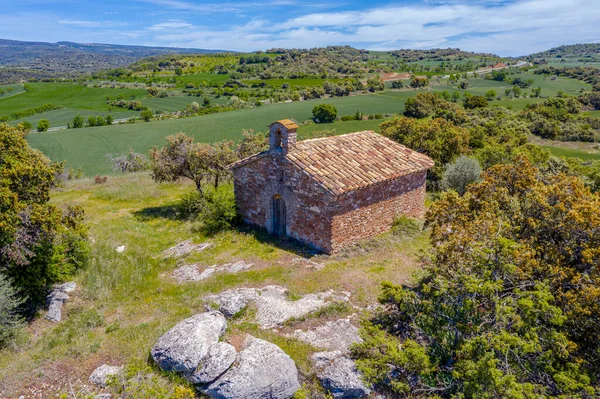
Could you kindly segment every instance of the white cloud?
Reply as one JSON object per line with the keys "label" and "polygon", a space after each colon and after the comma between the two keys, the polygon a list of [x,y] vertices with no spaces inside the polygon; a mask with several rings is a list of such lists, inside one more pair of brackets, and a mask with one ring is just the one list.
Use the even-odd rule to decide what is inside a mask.
{"label": "white cloud", "polygon": [[58,23],[64,25],[70,25],[82,27],[95,27],[100,26],[99,22],[83,20],[82,20],[60,19],[62,20],[58,20]]}
{"label": "white cloud", "polygon": [[155,31],[167,29],[176,29],[189,28],[193,27],[193,25],[189,23],[183,21],[175,20],[169,20],[169,21],[158,23],[151,26],[146,29],[150,30],[154,30]]}

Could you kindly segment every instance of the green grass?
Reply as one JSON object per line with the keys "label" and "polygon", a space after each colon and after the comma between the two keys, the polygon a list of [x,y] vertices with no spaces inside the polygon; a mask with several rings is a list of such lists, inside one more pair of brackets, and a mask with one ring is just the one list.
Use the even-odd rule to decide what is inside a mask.
{"label": "green grass", "polygon": [[3,94],[0,94],[0,100],[3,99],[19,94],[24,92],[24,85],[22,84],[7,84],[5,85],[0,85],[0,89],[7,90],[8,88],[12,88],[12,91],[10,92],[5,91]]}
{"label": "green grass", "polygon": [[335,131],[335,134],[343,134],[367,130],[371,130],[376,132],[380,132],[379,126],[384,120],[383,118],[378,120],[365,120],[359,121],[355,120],[351,121],[337,121],[332,123],[318,124],[308,124],[299,127],[298,132],[299,139],[303,139],[311,137],[311,133],[321,130],[331,130]]}
{"label": "green grass", "polygon": [[114,112],[98,111],[85,109],[63,108],[64,109],[55,110],[46,112],[29,117],[8,122],[12,125],[15,125],[23,121],[28,121],[32,123],[34,127],[35,127],[40,119],[45,119],[49,120],[51,127],[65,126],[73,121],[73,118],[77,115],[81,115],[85,120],[89,116],[105,116],[109,114],[115,119],[119,119],[128,118],[134,116],[138,116],[139,112],[126,110],[128,111]]}
{"label": "green grass", "polygon": [[251,85],[255,83],[259,83],[263,82],[272,87],[277,88],[281,88],[282,85],[287,83],[291,87],[293,88],[301,86],[315,86],[322,87],[324,81],[328,81],[333,83],[343,81],[343,79],[329,79],[307,78],[301,78],[297,79],[276,79],[254,80],[244,80],[244,83]]}
{"label": "green grass", "polygon": [[312,116],[312,108],[319,103],[330,103],[337,107],[339,115],[352,115],[358,110],[366,114],[403,112],[403,98],[378,94],[319,100],[315,100],[271,105],[197,117],[142,123],[109,126],[41,133],[32,133],[28,135],[28,140],[33,147],[41,150],[54,161],[67,160],[67,167],[82,168],[89,177],[98,173],[107,174],[112,172],[110,165],[106,161],[106,154],[122,154],[131,149],[145,154],[153,145],[159,146],[164,144],[166,136],[180,132],[184,132],[195,137],[199,141],[212,142],[227,139],[235,140],[241,137],[241,129],[253,129],[257,131],[267,131],[267,125],[276,120],[286,118],[292,118],[298,121],[309,120]]}
{"label": "green grass", "polygon": [[590,111],[586,112],[587,115],[591,117],[598,118],[600,118],[600,110],[593,110],[595,111]]}
{"label": "green grass", "polygon": [[[0,116],[37,107],[49,103],[67,108],[71,108],[86,109],[100,111],[106,111],[110,108],[106,103],[106,97],[116,98],[117,96],[122,95],[127,99],[135,95],[137,99],[143,99],[146,95],[146,91],[139,89],[119,89],[86,87],[78,84],[58,83],[30,83],[26,85],[27,92],[19,95],[6,98],[0,98]],[[116,107],[112,107],[113,112],[119,112],[126,111]]]}
{"label": "green grass", "polygon": [[[186,96],[176,96],[178,97],[158,98],[150,98],[142,100],[142,104],[148,107],[155,112],[160,111],[174,111],[183,110],[194,101],[199,103],[201,106],[204,97]],[[223,96],[219,98],[209,97],[212,104],[224,105],[229,102],[229,97]]]}
{"label": "green grass", "polygon": [[595,153],[578,150],[574,149],[566,148],[551,146],[541,146],[550,151],[552,155],[562,157],[566,157],[579,158],[587,161],[594,160],[600,160],[600,153]]}
{"label": "green grass", "polygon": [[[156,340],[173,325],[187,317],[204,311],[204,295],[232,288],[276,284],[288,287],[295,298],[311,293],[330,290],[352,291],[351,304],[363,307],[376,301],[382,280],[410,282],[411,275],[418,267],[417,259],[421,250],[428,248],[426,233],[413,238],[400,238],[391,234],[372,240],[367,251],[363,249],[336,257],[313,258],[325,266],[318,271],[295,261],[298,248],[269,237],[263,232],[245,229],[229,231],[206,237],[194,231],[194,221],[180,220],[170,211],[184,193],[194,189],[189,183],[159,185],[152,182],[147,172],[111,177],[102,185],[95,184],[92,179],[70,182],[63,188],[52,190],[52,202],[57,205],[74,204],[84,206],[92,240],[91,264],[75,278],[78,288],[63,307],[63,321],[56,325],[39,317],[31,322],[17,348],[0,350],[0,395],[8,397],[30,396],[29,387],[38,388],[43,384],[45,397],[58,397],[57,393],[79,390],[94,369],[102,363],[121,364],[137,369],[160,381],[151,382],[138,376],[122,383],[129,389],[132,382],[137,388],[131,397],[164,398],[174,396],[147,390],[160,387],[167,392],[185,382],[148,366],[148,356]],[[284,335],[298,328],[307,329],[302,323],[322,323],[329,318],[345,317],[355,309],[330,308],[302,321],[291,322],[277,332],[258,329],[251,315],[228,321],[227,340],[249,333],[274,342],[293,358],[304,373],[310,366],[310,354],[316,349]],[[178,284],[167,275],[180,264],[177,259],[162,258],[162,251],[185,239],[201,242],[210,241],[214,246],[183,259],[186,264],[196,263],[205,266],[243,260],[255,265],[253,269],[235,274],[217,274],[202,282]],[[125,245],[124,253],[116,253],[115,247]],[[379,267],[380,273],[369,272]]]}

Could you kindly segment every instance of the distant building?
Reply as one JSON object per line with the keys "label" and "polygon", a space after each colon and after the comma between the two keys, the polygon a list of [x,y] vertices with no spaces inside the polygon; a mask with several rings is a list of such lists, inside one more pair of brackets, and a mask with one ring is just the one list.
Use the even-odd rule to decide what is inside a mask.
{"label": "distant building", "polygon": [[382,233],[389,230],[395,218],[401,215],[423,217],[424,209],[426,172],[434,163],[430,158],[371,131],[365,131],[297,142],[296,137],[297,124],[288,119],[275,122],[270,125],[270,150],[256,154],[230,165],[233,174],[236,200],[239,211],[246,223],[264,227],[272,234],[292,237],[326,253],[334,253],[347,245]]}

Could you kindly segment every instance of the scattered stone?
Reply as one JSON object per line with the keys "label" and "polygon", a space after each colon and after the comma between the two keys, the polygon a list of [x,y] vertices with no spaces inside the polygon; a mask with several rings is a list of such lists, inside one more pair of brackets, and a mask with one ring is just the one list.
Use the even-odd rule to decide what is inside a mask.
{"label": "scattered stone", "polygon": [[236,359],[237,355],[236,349],[230,344],[223,342],[219,342],[212,346],[211,346],[206,356],[192,375],[187,378],[192,384],[206,384],[215,380],[226,371],[227,371]]}
{"label": "scattered stone", "polygon": [[171,275],[180,283],[200,281],[204,280],[212,275],[216,272],[221,272],[236,273],[251,268],[253,265],[244,261],[239,261],[234,263],[229,263],[219,266],[212,266],[202,271],[199,270],[198,264],[188,265],[181,266],[173,271]]}
{"label": "scattered stone", "polygon": [[54,287],[57,289],[65,293],[70,293],[76,290],[77,284],[74,282],[65,282],[67,283],[60,284]]}
{"label": "scattered stone", "polygon": [[287,320],[302,317],[323,307],[335,301],[348,301],[350,293],[345,292],[341,295],[337,295],[331,290],[326,292],[314,294],[309,294],[296,301],[290,301],[287,297],[287,289],[280,286],[272,285],[260,289],[248,288],[240,288],[226,291],[222,293],[205,297],[208,301],[216,303],[221,311],[227,316],[231,317],[243,309],[250,301],[254,301],[257,308],[257,322],[263,329],[274,328],[281,325]]}
{"label": "scattered stone", "polygon": [[358,328],[351,324],[349,318],[328,322],[323,325],[307,331],[297,330],[292,334],[292,337],[310,344],[315,347],[322,348],[331,351],[340,351],[347,352],[352,344],[362,342],[362,340],[359,335]]}
{"label": "scattered stone", "polygon": [[62,319],[62,307],[64,303],[69,299],[67,292],[73,292],[76,288],[76,283],[72,282],[68,282],[56,286],[52,289],[46,299],[46,303],[48,308],[48,311],[44,317],[48,320],[54,322],[60,322]]}
{"label": "scattered stone", "polygon": [[325,266],[325,264],[316,262],[307,258],[297,257],[293,259],[292,258],[292,263],[301,264],[306,268],[309,269],[322,270]]}
{"label": "scattered stone", "polygon": [[110,378],[117,376],[121,374],[123,370],[123,366],[112,366],[104,364],[94,370],[90,376],[89,379],[90,382],[104,389],[108,384]]}
{"label": "scattered stone", "polygon": [[212,302],[219,306],[219,309],[226,317],[231,318],[245,308],[249,302],[258,298],[258,293],[256,288],[238,288],[225,291],[219,294],[207,296],[205,299],[210,302]]}
{"label": "scattered stone", "polygon": [[226,328],[226,321],[224,316],[219,312],[212,311],[196,315],[182,321],[172,328],[159,339],[152,349],[151,354],[153,358],[164,371],[194,372],[203,358],[207,355],[209,348],[218,342],[220,337],[224,332]]}
{"label": "scattered stone", "polygon": [[123,253],[125,251],[126,247],[125,245],[122,245],[118,247],[114,250],[118,253]]}
{"label": "scattered stone", "polygon": [[228,398],[261,399],[265,398],[276,399],[290,399],[300,387],[297,368],[293,360],[277,346],[266,341],[249,336],[245,343],[245,347],[238,355],[235,365],[207,388],[204,393],[213,398]]}
{"label": "scattered stone", "polygon": [[213,245],[208,243],[193,244],[191,240],[187,240],[182,242],[181,242],[170,248],[164,251],[164,257],[174,257],[178,258],[189,254],[194,251],[203,251]]}
{"label": "scattered stone", "polygon": [[346,399],[367,397],[371,391],[362,381],[360,372],[358,371],[354,362],[340,351],[334,351],[330,352],[321,352],[313,354],[312,358],[316,371],[316,375],[324,389],[331,393],[332,396],[337,399]]}

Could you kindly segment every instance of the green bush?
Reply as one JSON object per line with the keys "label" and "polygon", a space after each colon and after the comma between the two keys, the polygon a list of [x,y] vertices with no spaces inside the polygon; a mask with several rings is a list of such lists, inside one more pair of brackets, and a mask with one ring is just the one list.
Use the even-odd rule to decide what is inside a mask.
{"label": "green bush", "polygon": [[47,131],[50,127],[50,122],[46,119],[40,119],[37,125],[37,129],[39,132],[43,132]]}
{"label": "green bush", "polygon": [[89,252],[86,227],[82,224],[83,210],[77,206],[62,209],[50,204],[50,189],[55,183],[56,176],[62,173],[62,164],[51,165],[49,160],[39,152],[30,148],[24,137],[24,132],[3,123],[0,127],[0,248],[0,272],[9,277],[20,294],[27,297],[31,310],[45,298],[48,287],[52,284],[64,280],[86,264]]}
{"label": "green bush", "polygon": [[447,165],[442,178],[442,187],[445,189],[452,189],[458,192],[462,196],[466,191],[468,185],[475,183],[479,181],[482,170],[477,159],[466,157],[468,156],[461,156],[454,162]]}
{"label": "green bush", "polygon": [[202,193],[196,192],[189,193],[183,197],[179,205],[179,211],[184,217],[191,218],[195,218],[200,224],[200,230],[207,234],[213,234],[219,231],[230,229],[239,223],[234,193],[231,185],[221,185],[219,188],[205,187]]}
{"label": "green bush", "polygon": [[412,237],[420,233],[422,229],[422,224],[418,221],[414,219],[405,216],[401,216],[394,219],[392,225],[392,233],[396,235]]}
{"label": "green bush", "polygon": [[317,123],[327,123],[335,121],[337,114],[337,109],[330,104],[319,104],[314,107],[312,112],[314,118]]}

